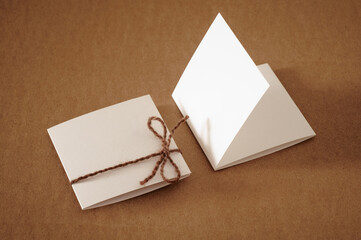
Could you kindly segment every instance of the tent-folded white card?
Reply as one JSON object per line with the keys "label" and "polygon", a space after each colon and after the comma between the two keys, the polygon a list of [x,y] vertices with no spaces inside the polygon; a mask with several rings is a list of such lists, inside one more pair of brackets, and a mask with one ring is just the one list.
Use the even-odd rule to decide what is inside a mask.
{"label": "tent-folded white card", "polygon": [[[220,14],[218,14],[192,57],[180,79],[172,95],[182,114],[190,116],[188,124],[211,164],[215,170],[231,166],[275,151],[315,135],[312,129],[297,108],[268,65],[261,67],[262,72],[258,69],[241,44]],[[276,129],[274,125],[281,126],[280,123],[288,125],[284,128],[277,128],[278,132],[269,130],[261,132],[256,129],[271,128]],[[266,117],[269,119],[257,119]],[[258,113],[265,110],[265,113]]]}
{"label": "tent-folded white card", "polygon": [[242,127],[217,166],[215,167],[217,170],[228,167],[266,155],[293,145],[315,136],[315,133],[310,126],[277,77],[268,64],[262,64],[257,67],[267,80],[270,86],[245,123]]}
{"label": "tent-folded white card", "polygon": [[[148,117],[154,116],[162,118],[150,96],[146,95],[101,109],[70,120],[48,129],[49,134],[68,177],[70,181],[83,175],[121,163],[133,160],[160,151],[163,143],[147,128]],[[158,157],[154,158],[106,172],[71,185],[83,210],[102,206],[131,198],[168,185],[158,173],[148,182],[144,186],[139,183],[152,172]],[[180,153],[172,153],[172,158],[178,166],[181,173],[181,179],[190,175],[190,170]],[[176,176],[173,167],[169,164],[165,164],[164,173],[170,178]],[[162,134],[162,126],[155,121],[152,125],[155,130]],[[178,148],[172,139],[170,149]]]}
{"label": "tent-folded white card", "polygon": [[267,82],[257,68],[241,44],[226,23],[219,13],[201,42],[182,75],[172,95],[178,107],[184,115],[188,114],[190,117],[188,124],[209,160],[214,166],[218,164],[241,127],[269,86]]}

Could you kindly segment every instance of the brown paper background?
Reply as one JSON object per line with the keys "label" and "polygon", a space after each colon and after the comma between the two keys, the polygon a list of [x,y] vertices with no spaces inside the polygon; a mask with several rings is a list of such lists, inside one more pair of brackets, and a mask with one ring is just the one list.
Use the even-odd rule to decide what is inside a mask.
{"label": "brown paper background", "polygon": [[[243,239],[361,239],[361,205],[360,118],[361,5],[359,0],[305,1],[65,1],[0,1],[0,188],[0,239]],[[317,134],[316,138],[268,156],[218,172],[214,172],[188,127],[183,125],[176,134],[175,139],[192,171],[192,175],[180,183],[127,201],[92,210],[81,210],[46,130],[54,125],[94,110],[150,93],[169,127],[174,125],[181,115],[171,97],[172,91],[196,48],[215,17],[220,11],[257,65],[268,62]]]}

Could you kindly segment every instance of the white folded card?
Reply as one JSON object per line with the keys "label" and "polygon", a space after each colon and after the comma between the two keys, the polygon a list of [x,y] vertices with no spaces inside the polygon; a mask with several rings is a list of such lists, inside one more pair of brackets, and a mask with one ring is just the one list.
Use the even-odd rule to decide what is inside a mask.
{"label": "white folded card", "polygon": [[172,95],[178,107],[183,115],[187,115],[191,118],[187,122],[214,169],[217,170],[235,165],[286,148],[316,135],[271,69],[267,64],[257,67],[220,14],[219,13],[192,57],[180,79]]}
{"label": "white folded card", "polygon": [[[147,123],[150,116],[161,117],[150,96],[146,95],[92,112],[47,129],[68,177],[69,182],[83,175],[122,163],[134,160],[162,150],[162,141],[149,129]],[[159,172],[145,184],[141,186],[140,182],[151,174],[160,156],[155,157],[96,175],[71,185],[83,210],[102,206],[125,200],[163,187],[169,184],[161,176]],[[171,158],[180,170],[180,179],[187,177],[191,173],[181,154],[177,152],[171,152]],[[168,160],[164,166],[164,175],[170,179],[177,176],[175,169]],[[156,132],[163,137],[163,128],[160,122],[154,121],[151,125]],[[177,149],[175,142],[171,139],[169,149]]]}

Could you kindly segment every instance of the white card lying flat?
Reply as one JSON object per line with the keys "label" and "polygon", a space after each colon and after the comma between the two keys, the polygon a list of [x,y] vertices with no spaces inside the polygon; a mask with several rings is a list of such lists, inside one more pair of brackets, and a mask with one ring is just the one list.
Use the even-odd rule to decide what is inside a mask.
{"label": "white card lying flat", "polygon": [[[48,129],[49,134],[70,181],[88,173],[116,165],[122,162],[130,161],[160,151],[163,143],[147,128],[148,117],[154,116],[162,118],[150,96],[147,95],[101,109],[73,119]],[[139,183],[151,173],[159,156],[147,160],[103,173],[71,185],[83,210],[102,206],[131,198],[149,192],[167,185],[158,172],[150,181],[143,186]],[[189,176],[191,172],[180,153],[172,153],[171,157],[178,166],[181,173],[181,179]],[[168,178],[176,176],[174,169],[168,162],[165,166],[164,171]],[[155,121],[151,126],[162,135],[162,126]],[[172,139],[170,149],[178,148]]]}
{"label": "white card lying flat", "polygon": [[219,13],[201,42],[182,75],[172,95],[182,114],[190,116],[188,124],[214,169],[217,170],[247,161],[281,149],[316,135],[278,80],[267,65],[261,67],[262,74],[220,14]]}

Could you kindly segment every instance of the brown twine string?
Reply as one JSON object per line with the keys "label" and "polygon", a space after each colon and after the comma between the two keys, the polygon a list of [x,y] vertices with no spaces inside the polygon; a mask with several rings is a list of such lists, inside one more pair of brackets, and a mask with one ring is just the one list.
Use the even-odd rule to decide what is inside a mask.
{"label": "brown twine string", "polygon": [[[170,156],[171,153],[178,152],[182,152],[178,149],[169,149],[170,143],[175,131],[182,123],[186,121],[190,117],[187,115],[182,118],[170,132],[167,138],[167,130],[166,126],[164,122],[161,118],[153,116],[148,119],[147,125],[151,132],[158,138],[162,141],[162,150],[134,160],[118,164],[117,165],[100,170],[81,176],[75,179],[70,182],[72,184],[76,183],[80,181],[96,175],[105,172],[132,164],[149,159],[153,157],[160,156],[160,159],[156,163],[150,175],[140,182],[141,185],[143,185],[153,178],[160,167],[160,173],[163,179],[164,180],[169,183],[174,183],[180,180],[181,174],[179,168]],[[174,168],[175,172],[177,173],[177,177],[172,179],[167,178],[164,174],[164,166],[168,160]],[[154,129],[151,125],[153,120],[160,122],[163,128],[163,137],[157,132]]]}

